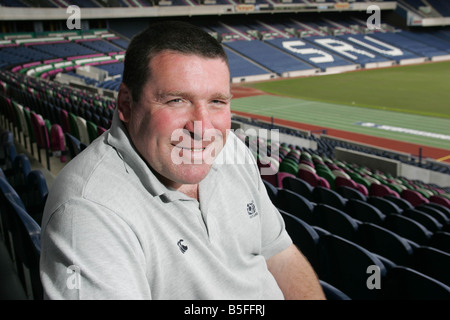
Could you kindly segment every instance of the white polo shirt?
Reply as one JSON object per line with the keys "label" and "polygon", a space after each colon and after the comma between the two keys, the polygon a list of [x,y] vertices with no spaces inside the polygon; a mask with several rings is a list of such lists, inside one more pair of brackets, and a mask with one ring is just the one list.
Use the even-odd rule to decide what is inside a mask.
{"label": "white polo shirt", "polygon": [[282,299],[283,295],[266,265],[266,259],[287,248],[292,242],[284,228],[283,219],[270,201],[255,163],[233,164],[235,153],[251,153],[234,134],[230,133],[221,158],[221,163],[214,163],[208,175],[199,185],[199,202],[161,184],[130,143],[125,129],[115,112],[112,127],[66,166],[60,173],[52,187],[46,204],[42,225],[41,278],[46,298],[53,299]]}

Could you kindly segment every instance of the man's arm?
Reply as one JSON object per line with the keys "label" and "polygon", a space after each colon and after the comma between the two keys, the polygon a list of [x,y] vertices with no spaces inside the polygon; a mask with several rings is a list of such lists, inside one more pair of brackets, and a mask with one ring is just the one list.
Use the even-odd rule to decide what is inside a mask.
{"label": "man's arm", "polygon": [[300,251],[296,248],[295,244],[268,259],[267,263],[269,270],[273,275],[287,300],[297,300],[304,299],[317,300],[326,299],[316,274],[310,264]]}
{"label": "man's arm", "polygon": [[64,299],[85,300],[152,299],[151,293],[146,276],[146,267],[144,254],[139,239],[127,223],[112,211],[89,200],[74,198],[58,208],[45,225],[41,237],[41,248],[40,272],[45,298],[59,300]]}

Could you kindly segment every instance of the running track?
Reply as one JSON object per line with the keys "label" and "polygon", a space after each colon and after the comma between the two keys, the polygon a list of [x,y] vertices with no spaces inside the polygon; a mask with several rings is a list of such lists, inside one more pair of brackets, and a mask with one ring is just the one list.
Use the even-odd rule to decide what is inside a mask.
{"label": "running track", "polygon": [[[401,152],[418,156],[420,148],[422,148],[422,158],[429,158],[450,163],[450,152],[449,150],[425,146],[417,144],[390,139],[377,137],[353,132],[329,128],[281,119],[273,118],[274,124],[311,131],[321,130],[326,129],[328,135],[339,138],[391,150]],[[238,86],[232,86],[233,99],[266,94],[265,92],[250,88]],[[269,122],[273,120],[269,117],[232,110],[235,114],[254,118]]]}

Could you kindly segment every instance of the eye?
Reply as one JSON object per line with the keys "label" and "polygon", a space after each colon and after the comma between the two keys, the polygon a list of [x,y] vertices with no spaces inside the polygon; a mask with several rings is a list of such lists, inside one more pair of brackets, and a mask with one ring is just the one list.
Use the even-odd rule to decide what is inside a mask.
{"label": "eye", "polygon": [[187,103],[187,101],[185,99],[181,98],[175,98],[168,100],[166,104],[172,106],[180,107],[181,106]]}
{"label": "eye", "polygon": [[223,105],[227,105],[228,103],[227,101],[215,99],[215,100],[210,101],[212,102],[212,104],[219,106]]}

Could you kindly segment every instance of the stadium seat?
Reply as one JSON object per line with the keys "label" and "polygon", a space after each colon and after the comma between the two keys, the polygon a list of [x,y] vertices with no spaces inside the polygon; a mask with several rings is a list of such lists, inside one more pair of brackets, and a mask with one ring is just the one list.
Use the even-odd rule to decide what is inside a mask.
{"label": "stadium seat", "polygon": [[34,220],[40,225],[45,204],[49,191],[47,183],[44,174],[39,170],[32,170],[27,177],[28,189],[26,193],[23,197],[23,201],[27,211]]}
{"label": "stadium seat", "polygon": [[31,166],[30,162],[28,158],[25,154],[21,153],[16,156],[13,162],[13,168],[4,172],[6,176],[8,181],[15,190],[20,196],[28,190],[27,183],[27,176],[31,170]]}
{"label": "stadium seat", "polygon": [[433,233],[442,229],[443,225],[438,221],[434,218],[426,213],[423,212],[415,209],[406,209],[408,210],[404,210],[401,214],[406,217],[408,217],[416,221],[422,225],[427,229]]}
{"label": "stadium seat", "polygon": [[291,176],[285,177],[282,181],[282,188],[287,189],[297,193],[303,196],[309,200],[313,202],[313,198],[312,194],[313,188],[310,184],[303,180],[296,177]]}
{"label": "stadium seat", "polygon": [[34,156],[34,144],[36,143],[36,139],[35,135],[31,118],[31,113],[29,109],[28,108],[24,108],[23,111],[24,115],[27,125],[29,136],[30,150],[32,155]]}
{"label": "stadium seat", "polygon": [[81,142],[76,138],[67,132],[65,134],[65,138],[66,142],[69,152],[71,159],[72,159],[81,152],[82,146],[81,147]]}
{"label": "stadium seat", "polygon": [[290,173],[286,172],[279,171],[276,176],[277,176],[277,187],[281,188],[283,187],[283,183],[282,182],[285,177],[295,177],[295,175]]}
{"label": "stadium seat", "polygon": [[2,133],[2,139],[1,144],[2,144],[1,148],[2,154],[0,157],[0,161],[2,169],[5,171],[5,170],[12,169],[14,160],[17,155],[17,151],[13,140],[13,136],[11,132],[7,131]]}
{"label": "stadium seat", "polygon": [[325,165],[321,166],[316,166],[316,171],[318,176],[326,180],[330,186],[330,189],[334,190],[336,189],[335,182],[335,178],[336,178],[331,171],[326,167],[325,169]]}
{"label": "stadium seat", "polygon": [[332,170],[333,175],[337,178],[338,177],[345,178],[343,179],[351,180],[350,176],[341,168],[337,168],[337,169]]}
{"label": "stadium seat", "polygon": [[88,132],[86,120],[80,116],[76,116],[76,119],[75,117],[77,128],[78,128],[79,140],[86,145],[89,145],[90,143],[89,134]]}
{"label": "stadium seat", "polygon": [[27,295],[28,299],[38,300],[43,298],[43,292],[39,274],[40,244],[40,226],[31,217],[26,211],[23,203],[15,191],[5,179],[0,178],[0,197],[2,220],[2,224],[11,238],[9,245],[15,259],[15,263],[18,274]]}
{"label": "stadium seat", "polygon": [[98,132],[97,125],[91,121],[86,120],[86,125],[89,137],[89,141],[90,143],[94,140],[99,136]]}
{"label": "stadium seat", "polygon": [[[51,103],[50,103],[47,105],[48,109],[48,118],[49,118],[51,123],[53,124],[57,124],[61,125],[60,122],[60,107],[56,106]],[[59,98],[62,99],[62,98],[63,97]]]}
{"label": "stadium seat", "polygon": [[342,211],[329,205],[318,203],[315,207],[313,213],[313,220],[312,225],[320,227],[328,231],[333,234],[337,235],[341,237],[354,242],[355,240],[358,229],[358,223],[351,218],[349,215]]}
{"label": "stadium seat", "polygon": [[68,112],[68,120],[70,128],[70,134],[76,138],[81,141],[80,133],[78,128],[77,117],[74,113],[70,112]]}
{"label": "stadium seat", "polygon": [[450,288],[443,283],[416,270],[403,266],[397,266],[390,270],[384,280],[380,291],[382,299],[391,300],[450,300]]}
{"label": "stadium seat", "polygon": [[384,221],[386,215],[381,212],[378,208],[364,201],[356,199],[349,199],[346,204],[344,211],[349,214],[353,218],[363,222],[373,223],[377,225],[381,225]]}
{"label": "stadium seat", "polygon": [[69,115],[67,111],[67,110],[61,108],[60,111],[60,122],[64,133],[68,133],[71,134],[71,129],[69,121]]}
{"label": "stadium seat", "polygon": [[446,252],[427,246],[421,246],[415,249],[410,262],[408,266],[449,286],[450,286],[450,253]]}
{"label": "stadium seat", "polygon": [[403,211],[396,204],[390,201],[386,198],[378,197],[374,196],[370,196],[367,201],[370,205],[371,204],[379,209],[382,213],[386,215],[393,214],[399,214]]}
{"label": "stadium seat", "polygon": [[62,127],[58,124],[52,124],[50,131],[50,148],[53,156],[59,157],[62,163],[66,162],[66,147],[64,135]]}
{"label": "stadium seat", "polygon": [[[16,111],[16,114],[18,118],[20,126],[19,125],[18,131],[22,133],[24,148],[25,146],[26,149],[28,144],[27,139],[29,139],[29,135],[28,126],[25,117],[23,109],[23,108],[24,107],[17,103],[13,103],[13,105]],[[20,138],[20,133],[19,136]]]}
{"label": "stadium seat", "polygon": [[335,191],[325,187],[320,186],[316,186],[313,190],[312,196],[313,195],[314,202],[319,203],[327,204],[340,210],[344,210],[347,200],[338,193]]}
{"label": "stadium seat", "polygon": [[429,207],[433,208],[437,210],[445,215],[446,215],[446,217],[450,219],[450,209],[443,205],[432,201],[428,202],[430,203],[423,204],[420,206],[418,207]]}
{"label": "stadium seat", "polygon": [[98,136],[102,135],[106,130],[105,128],[104,128],[99,125],[97,125],[97,128]]}
{"label": "stadium seat", "polygon": [[321,183],[318,175],[312,171],[300,168],[299,168],[296,174],[297,177],[305,181],[311,185],[313,187],[319,186]]}
{"label": "stadium seat", "polygon": [[38,158],[39,162],[42,162],[41,150],[44,150],[46,158],[47,168],[50,171],[50,142],[49,135],[46,124],[45,124],[44,120],[41,115],[36,114],[35,112],[30,112],[33,127],[34,135],[36,139]]}
{"label": "stadium seat", "polygon": [[409,189],[406,189],[402,191],[401,196],[403,198],[410,202],[413,207],[415,207],[421,204],[430,202],[430,201],[417,191]]}
{"label": "stadium seat", "polygon": [[410,261],[414,249],[406,239],[387,229],[375,224],[365,222],[360,224],[358,228],[357,238],[356,242],[363,247],[372,252],[380,255],[399,265],[407,265]]}
{"label": "stadium seat", "polygon": [[293,160],[289,158],[285,158],[281,161],[279,169],[280,173],[281,172],[289,173],[293,175],[297,175],[298,169],[298,164]]}
{"label": "stadium seat", "polygon": [[410,202],[400,197],[395,196],[391,195],[387,195],[383,197],[396,205],[401,209],[403,210],[413,208],[413,207]]}
{"label": "stadium seat", "polygon": [[17,123],[14,112],[11,99],[8,97],[2,97],[3,103],[3,107],[7,110],[3,110],[6,117],[7,123],[7,129],[11,130],[12,133],[14,133],[15,129],[17,126],[16,121]]}
{"label": "stadium seat", "polygon": [[401,196],[396,192],[392,190],[392,189],[387,186],[383,184],[377,184],[373,183],[370,185],[369,192],[370,196],[384,197],[388,195],[391,195],[399,198]]}
{"label": "stadium seat", "polygon": [[358,174],[354,174],[350,173],[349,174],[354,181],[366,187],[367,190],[369,190],[371,183],[370,181]]}
{"label": "stadium seat", "polygon": [[318,268],[318,245],[320,237],[314,228],[301,219],[285,211],[279,210],[284,220],[286,227],[286,229],[291,238],[293,242],[305,256],[311,264],[314,269]]}
{"label": "stadium seat", "polygon": [[428,246],[441,250],[445,252],[450,253],[450,232],[438,231],[434,233],[433,234],[427,243]]}
{"label": "stadium seat", "polygon": [[267,156],[263,157],[262,158],[259,154],[257,157],[257,165],[261,175],[261,178],[269,182],[276,187],[277,183],[277,177],[276,175],[278,171],[278,167],[275,163],[276,161],[272,158]]}
{"label": "stadium seat", "polygon": [[440,196],[439,196],[434,195],[429,198],[430,203],[431,202],[436,203],[446,207],[450,209],[450,200],[444,197]]}
{"label": "stadium seat", "polygon": [[302,169],[315,173],[317,173],[313,166],[311,166],[307,161],[306,163],[303,159],[298,165],[298,169]]}
{"label": "stadium seat", "polygon": [[349,297],[340,290],[326,282],[322,280],[318,280],[321,286],[327,300],[351,300],[350,297]]}
{"label": "stadium seat", "polygon": [[428,204],[423,204],[413,208],[415,209],[425,213],[431,216],[437,220],[437,221],[443,225],[443,228],[447,228],[447,230],[450,223],[450,218],[444,213],[440,210],[436,208],[426,205]]}
{"label": "stadium seat", "polygon": [[359,191],[358,190],[351,187],[345,186],[340,186],[336,188],[336,191],[342,196],[348,200],[349,199],[355,199],[363,201],[367,201],[367,197]]}
{"label": "stadium seat", "polygon": [[14,267],[13,262],[7,249],[3,241],[0,238],[0,300],[4,301],[9,300],[26,300],[27,298],[25,291]]}
{"label": "stadium seat", "polygon": [[369,266],[375,266],[379,271],[380,283],[383,284],[387,272],[383,263],[371,252],[355,243],[338,236],[331,234],[320,235],[319,247],[320,267],[317,271],[320,279],[327,282],[340,290],[352,299],[365,300],[377,299],[379,294],[376,290],[368,288],[367,282],[370,275],[367,271]]}
{"label": "stadium seat", "polygon": [[362,194],[365,196],[367,196],[370,194],[365,186],[355,182],[355,181],[350,178],[346,178],[342,176],[337,176],[335,179],[335,184],[336,188],[342,186],[350,187],[357,190]]}
{"label": "stadium seat", "polygon": [[263,179],[263,182],[265,186],[270,199],[275,206],[277,206],[277,200],[278,190],[274,185],[267,181]]}
{"label": "stadium seat", "polygon": [[277,204],[278,208],[299,218],[311,225],[313,224],[313,218],[314,204],[308,200],[304,197],[292,191],[285,189],[279,189],[278,191]]}
{"label": "stadium seat", "polygon": [[434,234],[427,229],[422,225],[416,221],[410,218],[403,216],[399,214],[390,214],[386,216],[386,217],[382,226],[394,232],[399,235],[416,243],[420,245],[426,245],[432,236]]}

